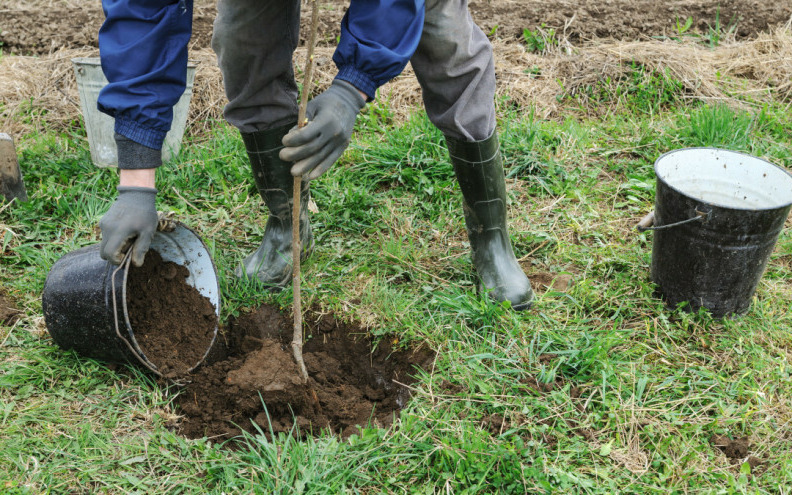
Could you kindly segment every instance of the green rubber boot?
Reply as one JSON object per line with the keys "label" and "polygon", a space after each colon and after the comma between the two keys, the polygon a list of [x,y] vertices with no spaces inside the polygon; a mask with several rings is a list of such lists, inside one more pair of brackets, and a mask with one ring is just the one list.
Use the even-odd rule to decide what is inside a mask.
{"label": "green rubber boot", "polygon": [[[242,265],[237,271],[237,276],[255,277],[262,282],[275,288],[283,288],[290,282],[292,275],[292,231],[293,177],[290,172],[292,164],[281,160],[278,154],[283,147],[282,138],[295,124],[291,124],[269,130],[241,134],[249,157],[256,186],[270,213],[265,228],[263,239],[258,249],[244,260]],[[307,182],[303,182],[300,213],[300,234],[302,245],[301,259],[305,258],[313,249],[313,237],[308,215],[309,186]]]}
{"label": "green rubber boot", "polygon": [[450,156],[463,196],[464,213],[469,241],[471,245],[473,265],[480,279],[480,289],[488,292],[491,298],[499,302],[508,300],[516,311],[530,308],[534,297],[529,280],[521,268],[513,252],[508,233],[506,218],[506,193],[504,173],[497,134],[493,133],[491,137],[482,141],[468,142],[446,137]]}

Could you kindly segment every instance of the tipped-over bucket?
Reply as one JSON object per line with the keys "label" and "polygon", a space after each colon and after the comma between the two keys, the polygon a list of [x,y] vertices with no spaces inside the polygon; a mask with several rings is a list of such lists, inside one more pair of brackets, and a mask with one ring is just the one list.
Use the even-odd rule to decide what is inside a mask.
{"label": "tipped-over bucket", "polygon": [[[116,145],[114,139],[114,119],[98,110],[97,102],[100,91],[109,83],[102,70],[100,59],[96,57],[83,57],[72,59],[78,87],[84,123],[89,143],[92,162],[99,167],[116,167],[118,162]],[[162,149],[162,160],[165,162],[176,156],[179,152],[186,125],[196,68],[196,64],[190,63],[187,68],[186,88],[179,100],[173,108],[173,119],[171,128],[167,134]]]}
{"label": "tipped-over bucket", "polygon": [[672,307],[687,301],[686,308],[693,311],[706,307],[715,317],[744,313],[748,308],[792,205],[792,174],[764,160],[743,153],[713,148],[686,148],[666,153],[655,161],[657,184],[651,275],[665,301]]}
{"label": "tipped-over bucket", "polygon": [[[53,265],[47,277],[42,296],[42,304],[46,327],[54,340],[62,349],[75,351],[82,356],[112,362],[125,362],[144,365],[157,374],[162,374],[141,350],[129,321],[127,306],[126,268],[113,265],[100,257],[98,244],[67,253]],[[171,261],[186,267],[189,273],[186,282],[197,290],[213,304],[218,317],[220,309],[220,292],[215,266],[203,241],[191,230],[179,222],[174,222],[175,229],[169,232],[156,231],[150,249],[157,251],[165,261]],[[217,335],[216,326],[212,339],[199,361],[193,364],[188,371],[198,366],[206,357]]]}

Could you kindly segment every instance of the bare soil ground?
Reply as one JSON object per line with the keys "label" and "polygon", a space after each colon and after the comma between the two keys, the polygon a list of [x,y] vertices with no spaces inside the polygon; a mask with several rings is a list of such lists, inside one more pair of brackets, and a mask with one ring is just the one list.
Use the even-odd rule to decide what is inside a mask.
{"label": "bare soil ground", "polygon": [[737,37],[751,37],[789,20],[792,15],[792,3],[751,0],[674,0],[663,2],[652,0],[559,0],[551,1],[519,0],[471,1],[471,11],[478,24],[488,33],[497,26],[497,35],[504,38],[519,39],[526,28],[532,30],[543,25],[561,31],[572,41],[599,38],[610,38],[622,40],[632,40],[648,37],[672,35],[678,19],[682,24],[689,17],[693,19],[692,32],[705,32],[716,24],[716,17],[723,27],[734,25]]}
{"label": "bare soil ground", "polygon": [[[705,32],[719,23],[725,30],[733,26],[737,38],[749,38],[789,21],[792,16],[792,3],[751,0],[675,0],[664,2],[649,0],[559,0],[550,2],[542,0],[475,0],[470,3],[470,9],[475,20],[486,33],[503,40],[519,40],[524,29],[553,29],[571,41],[607,38],[626,40],[673,35],[677,20],[683,23],[689,16],[693,21],[690,32]],[[38,55],[50,53],[60,48],[97,47],[97,33],[104,17],[98,2],[83,4],[66,1],[11,1],[9,6],[0,10],[0,41],[5,52],[22,55]],[[333,45],[339,32],[338,27],[348,2],[344,0],[324,0],[320,27],[320,45]],[[214,2],[199,1],[195,8],[192,47],[196,49],[209,47],[215,13]],[[308,31],[305,27],[309,15],[303,15],[304,33]]]}

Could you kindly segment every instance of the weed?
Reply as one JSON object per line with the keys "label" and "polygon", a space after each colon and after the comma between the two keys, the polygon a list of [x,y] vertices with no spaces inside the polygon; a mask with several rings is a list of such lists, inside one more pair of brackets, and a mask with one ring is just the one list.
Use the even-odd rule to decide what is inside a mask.
{"label": "weed", "polygon": [[535,30],[525,29],[523,31],[523,41],[525,44],[528,51],[535,53],[544,53],[552,47],[558,46],[559,42],[556,36],[556,30],[552,28],[547,28],[547,24],[543,23]]}
{"label": "weed", "polygon": [[535,122],[535,115],[531,113],[520,119],[507,120],[501,129],[501,149],[505,167],[507,171],[507,176],[511,178],[541,174],[542,165],[534,148],[542,145],[543,136],[539,125]]}
{"label": "weed", "polygon": [[681,36],[688,32],[691,27],[693,23],[693,17],[687,17],[684,23],[681,23],[678,17],[675,22],[676,26],[675,30],[677,34]]}
{"label": "weed", "polygon": [[527,75],[532,79],[541,76],[542,72],[540,67],[535,65],[523,70],[523,73]]}
{"label": "weed", "polygon": [[683,118],[677,125],[676,136],[682,146],[699,147],[717,147],[743,151],[749,151],[751,147],[751,133],[754,126],[754,117],[745,112],[734,110],[724,105],[703,105],[698,108],[694,109],[687,118]]}
{"label": "weed", "polygon": [[675,19],[674,31],[675,35],[670,38],[680,41],[684,39],[692,39],[697,41],[712,49],[720,45],[724,40],[733,38],[736,31],[736,22],[731,22],[726,26],[721,25],[720,8],[717,8],[714,23],[707,23],[707,28],[705,32],[701,33],[691,31],[694,21],[692,17],[687,17],[683,23],[679,18]]}
{"label": "weed", "polygon": [[615,79],[607,77],[593,85],[582,88],[579,93],[567,97],[580,99],[584,102],[592,101],[598,104],[610,103],[617,106],[622,106],[631,111],[649,114],[654,114],[679,102],[684,94],[684,85],[679,81],[673,78],[667,70],[663,72],[648,69],[643,65],[634,61],[629,64],[629,71]]}
{"label": "weed", "polygon": [[733,36],[736,29],[736,24],[732,23],[727,27],[724,28],[720,20],[720,8],[718,7],[713,25],[709,25],[706,33],[702,35],[702,40],[710,49],[717,47],[723,39]]}

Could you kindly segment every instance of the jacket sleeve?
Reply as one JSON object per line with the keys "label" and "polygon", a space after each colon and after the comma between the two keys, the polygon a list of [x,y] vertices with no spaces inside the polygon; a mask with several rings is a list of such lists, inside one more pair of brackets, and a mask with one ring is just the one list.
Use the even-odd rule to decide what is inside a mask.
{"label": "jacket sleeve", "polygon": [[349,82],[368,95],[369,99],[374,99],[377,88],[401,73],[417,47],[423,30],[425,4],[423,0],[352,0],[342,21],[340,41],[333,58],[339,70],[337,78]]}
{"label": "jacket sleeve", "polygon": [[156,150],[161,149],[166,134],[171,126],[173,114],[172,109],[184,92],[186,81],[187,47],[191,34],[193,0],[102,0],[103,8],[106,18],[99,32],[99,44],[102,67],[109,84],[101,90],[98,100],[99,110],[115,118],[115,132],[134,142]]}

